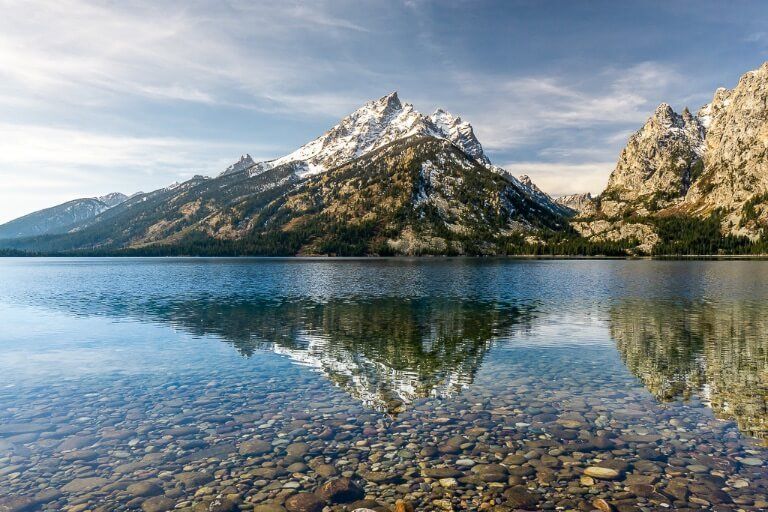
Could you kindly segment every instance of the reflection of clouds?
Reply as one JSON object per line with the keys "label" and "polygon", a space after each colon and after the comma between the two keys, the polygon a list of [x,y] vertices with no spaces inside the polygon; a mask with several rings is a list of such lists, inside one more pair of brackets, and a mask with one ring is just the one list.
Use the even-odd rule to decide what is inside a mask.
{"label": "reflection of clouds", "polygon": [[[0,369],[5,367],[7,372],[21,372],[27,376],[41,376],[49,374],[71,376],[81,376],[110,373],[133,370],[144,369],[131,364],[130,360],[126,361],[125,355],[105,347],[104,349],[78,348],[74,350],[68,349],[50,349],[40,353],[27,350],[9,351],[3,351],[3,361],[0,365]],[[155,369],[162,370],[162,366]]]}
{"label": "reflection of clouds", "polygon": [[[0,337],[0,382],[30,379],[44,382],[99,375],[124,374],[161,374],[165,372],[183,370],[193,364],[192,358],[179,357],[191,348],[192,340],[185,340],[185,345],[168,342],[187,338],[185,333],[176,333],[165,326],[122,319],[116,322],[114,318],[101,316],[85,317],[54,312],[32,307],[12,307],[0,304],[0,323],[3,327]],[[207,348],[208,353],[217,350]]]}
{"label": "reflection of clouds", "polygon": [[765,336],[768,331],[768,311],[763,304],[739,302],[726,304],[629,301],[611,309],[611,333],[629,370],[640,378],[648,389],[660,400],[686,399],[697,396],[706,401],[717,417],[736,421],[741,431],[758,438],[768,439],[768,343]]}

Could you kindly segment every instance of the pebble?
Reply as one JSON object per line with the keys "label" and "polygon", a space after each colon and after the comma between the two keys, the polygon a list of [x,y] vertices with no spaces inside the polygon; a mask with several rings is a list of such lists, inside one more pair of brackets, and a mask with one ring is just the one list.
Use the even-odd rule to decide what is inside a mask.
{"label": "pebble", "polygon": [[584,474],[590,477],[601,479],[606,479],[610,480],[618,478],[620,476],[620,472],[614,469],[609,468],[605,467],[594,466],[590,466],[584,470]]}
{"label": "pebble", "polygon": [[148,499],[142,503],[141,508],[144,512],[167,512],[175,507],[175,502],[171,499],[161,496],[157,496]]}
{"label": "pebble", "polygon": [[457,487],[458,485],[458,481],[454,478],[444,478],[439,480],[440,485],[445,488],[448,489],[452,489]]}
{"label": "pebble", "polygon": [[318,512],[322,511],[324,506],[322,501],[316,496],[310,493],[300,493],[288,498],[285,502],[285,509],[289,512]]}

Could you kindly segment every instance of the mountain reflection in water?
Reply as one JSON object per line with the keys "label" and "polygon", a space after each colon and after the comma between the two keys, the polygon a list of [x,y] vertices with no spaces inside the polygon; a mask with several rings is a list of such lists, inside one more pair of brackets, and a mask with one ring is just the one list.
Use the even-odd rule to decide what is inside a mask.
{"label": "mountain reflection in water", "polygon": [[[643,273],[649,288],[635,287],[630,300],[617,297],[525,299],[530,290],[501,294],[504,299],[473,299],[444,292],[438,296],[379,296],[367,288],[360,296],[349,294],[340,298],[287,296],[277,293],[274,300],[237,288],[238,279],[216,284],[215,290],[199,289],[202,283],[179,290],[165,290],[161,285],[190,282],[182,274],[151,289],[145,296],[138,296],[133,282],[100,292],[95,298],[76,289],[47,295],[43,286],[15,290],[17,300],[79,316],[101,316],[169,325],[198,337],[212,336],[231,344],[244,358],[261,351],[275,352],[316,370],[369,408],[395,415],[420,398],[452,396],[473,383],[493,347],[511,347],[529,343],[556,349],[564,345],[613,341],[625,365],[660,402],[697,398],[707,402],[717,417],[735,421],[743,433],[766,441],[768,433],[768,302],[744,299],[738,292],[757,297],[759,290],[749,289],[749,282],[722,275],[722,269],[704,284],[697,280],[702,274],[664,278],[669,290]],[[711,283],[731,283],[719,297],[707,291]],[[620,274],[625,285],[635,273]],[[256,278],[252,276],[241,281],[251,284]],[[708,295],[716,298],[709,300],[693,298]],[[684,298],[678,289],[691,291]],[[81,279],[67,282],[79,286]]]}
{"label": "mountain reflection in water", "polygon": [[416,399],[432,396],[449,397],[472,383],[484,357],[495,340],[509,337],[514,330],[529,327],[533,314],[530,306],[523,307],[484,302],[416,299],[380,298],[362,301],[345,300],[322,302],[305,301],[224,303],[199,301],[172,304],[169,308],[155,309],[155,315],[163,317],[176,327],[197,335],[215,335],[232,344],[242,356],[250,357],[257,350],[269,350],[320,371],[331,381],[368,407],[394,415],[402,411]]}
{"label": "mountain reflection in water", "polygon": [[[531,331],[547,323],[547,314],[529,304],[507,304],[470,300],[377,298],[368,300],[308,301],[250,301],[227,303],[203,300],[175,303],[154,310],[153,316],[196,335],[215,335],[232,344],[242,356],[250,357],[257,350],[269,350],[320,371],[325,377],[370,408],[396,415],[417,399],[431,396],[450,397],[470,385],[494,342],[507,341],[517,333]],[[626,366],[660,402],[697,397],[708,403],[718,418],[736,421],[741,431],[758,439],[768,439],[768,307],[755,303],[686,303],[652,300],[638,300],[622,302],[609,310],[610,334]]]}
{"label": "mountain reflection in water", "polygon": [[624,302],[610,310],[611,334],[626,366],[659,401],[667,401],[697,397],[707,402],[718,418],[736,421],[740,430],[745,434],[764,440],[768,439],[768,305],[751,302],[717,303],[689,303],[637,300]]}

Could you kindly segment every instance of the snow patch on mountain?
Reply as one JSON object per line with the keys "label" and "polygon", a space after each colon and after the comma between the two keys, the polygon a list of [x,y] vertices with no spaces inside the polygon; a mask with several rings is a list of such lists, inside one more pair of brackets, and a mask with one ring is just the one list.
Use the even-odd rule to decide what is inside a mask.
{"label": "snow patch on mountain", "polygon": [[561,196],[555,199],[555,202],[572,210],[577,213],[584,213],[594,208],[594,199],[590,193],[576,193],[578,194],[573,194]]}
{"label": "snow patch on mountain", "polygon": [[294,161],[300,161],[306,164],[302,177],[316,174],[340,165],[397,140],[416,135],[429,136],[448,140],[460,147],[464,152],[486,165],[490,165],[490,161],[484,154],[480,143],[475,136],[470,124],[440,109],[431,116],[422,115],[410,104],[401,102],[396,91],[377,100],[369,102],[345,118],[323,135],[285,156],[271,162],[275,166]]}
{"label": "snow patch on mountain", "polygon": [[472,126],[467,122],[463,122],[460,117],[455,117],[451,114],[441,109],[437,109],[430,117],[430,121],[435,125],[443,136],[461,148],[466,153],[487,166],[490,165],[490,161],[484,153],[482,146],[474,134]]}

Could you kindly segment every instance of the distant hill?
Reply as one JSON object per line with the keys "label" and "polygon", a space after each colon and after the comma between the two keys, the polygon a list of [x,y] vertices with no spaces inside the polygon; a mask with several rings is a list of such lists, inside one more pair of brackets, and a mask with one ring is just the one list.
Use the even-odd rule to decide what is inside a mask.
{"label": "distant hill", "polygon": [[62,204],[34,212],[4,224],[0,225],[0,239],[7,238],[17,238],[64,233],[77,228],[84,222],[121,203],[127,199],[126,195],[115,192],[101,197],[76,199]]}

